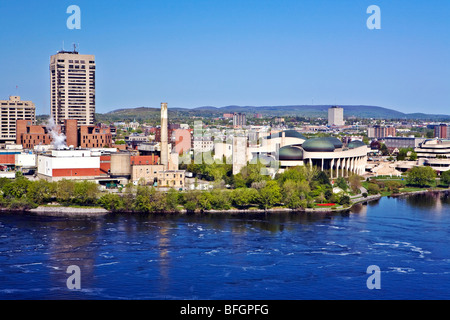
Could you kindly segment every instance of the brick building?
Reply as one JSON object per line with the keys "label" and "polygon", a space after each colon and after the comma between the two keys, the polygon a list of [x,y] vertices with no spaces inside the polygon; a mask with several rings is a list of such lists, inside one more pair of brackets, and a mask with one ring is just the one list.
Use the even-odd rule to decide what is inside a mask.
{"label": "brick building", "polygon": [[[65,119],[63,127],[57,126],[53,129],[56,133],[65,135],[66,139],[66,144],[68,147],[72,146],[75,148],[79,147],[84,148],[92,148],[103,147],[112,145],[112,138],[111,129],[109,126],[93,125],[83,125],[78,127],[78,123],[77,120],[71,119]],[[33,125],[32,121],[26,120],[17,120],[16,144],[20,144],[26,149],[32,149],[38,145],[45,145],[52,144],[53,140],[50,130],[44,125]]]}

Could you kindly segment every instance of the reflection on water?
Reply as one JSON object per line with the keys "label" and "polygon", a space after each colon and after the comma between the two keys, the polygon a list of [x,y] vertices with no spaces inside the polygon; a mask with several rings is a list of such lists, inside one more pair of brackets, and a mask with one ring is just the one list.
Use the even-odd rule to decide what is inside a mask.
{"label": "reflection on water", "polygon": [[445,192],[432,192],[414,195],[415,196],[409,196],[405,198],[408,204],[414,207],[428,209],[426,208],[433,209],[438,212],[440,212],[445,209],[448,209],[448,205],[450,204],[450,199],[448,190]]}
{"label": "reflection on water", "polygon": [[81,220],[58,220],[47,223],[51,226],[47,235],[49,237],[48,246],[48,259],[50,266],[61,272],[55,272],[51,274],[51,285],[55,287],[66,285],[67,276],[66,269],[72,265],[78,265],[83,271],[83,286],[91,287],[93,282],[94,267],[97,254],[96,246],[92,247],[91,245],[96,239],[97,231],[99,226],[97,221]]}

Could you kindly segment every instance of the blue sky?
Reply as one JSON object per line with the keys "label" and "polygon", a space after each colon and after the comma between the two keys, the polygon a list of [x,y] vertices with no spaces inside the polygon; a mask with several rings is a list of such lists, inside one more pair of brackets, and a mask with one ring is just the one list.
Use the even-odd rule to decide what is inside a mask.
{"label": "blue sky", "polygon": [[[450,0],[415,1],[395,0],[226,0],[116,0],[112,1],[56,0],[48,1],[0,0],[0,98],[4,99],[13,94],[35,102],[38,114],[49,114],[49,60],[51,55],[62,49],[63,41],[66,51],[75,43],[79,44],[80,53],[95,54],[97,66],[97,112],[103,113],[120,108],[145,106],[159,107],[160,102],[169,102],[169,107],[184,107],[242,105],[355,104],[384,106],[408,113],[417,112],[450,114]],[[81,8],[81,30],[70,30],[66,27],[67,7],[74,4]],[[369,30],[366,26],[367,8],[374,4],[381,8],[381,30]]]}

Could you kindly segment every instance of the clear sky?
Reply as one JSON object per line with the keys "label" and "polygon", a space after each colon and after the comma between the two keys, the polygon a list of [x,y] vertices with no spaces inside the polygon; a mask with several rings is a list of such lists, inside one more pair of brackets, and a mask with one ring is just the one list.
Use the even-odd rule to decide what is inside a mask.
{"label": "clear sky", "polygon": [[[67,51],[77,42],[81,54],[95,54],[97,63],[96,98],[97,112],[104,113],[115,109],[146,106],[158,108],[161,102],[169,102],[169,107],[186,107],[240,105],[262,106],[274,105],[323,104],[377,105],[408,113],[417,112],[450,114],[450,0],[256,0],[69,0],[0,0],[0,100],[17,94],[36,103],[38,114],[48,114],[50,97],[49,58],[64,46]],[[69,30],[65,24],[69,16],[65,11],[69,5],[78,5],[81,10],[81,30]],[[365,24],[370,15],[366,11],[371,4],[381,8],[381,30],[369,30]]]}

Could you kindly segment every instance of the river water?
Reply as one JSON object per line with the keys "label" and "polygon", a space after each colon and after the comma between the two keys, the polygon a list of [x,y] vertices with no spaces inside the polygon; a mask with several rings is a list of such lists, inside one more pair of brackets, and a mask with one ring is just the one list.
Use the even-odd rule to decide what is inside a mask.
{"label": "river water", "polygon": [[[137,215],[120,215],[86,219],[74,219],[0,213],[0,299],[191,299],[224,300],[245,299],[256,300],[341,299],[450,299],[450,198],[448,193],[419,195],[399,198],[385,198],[356,207],[347,213],[321,214],[220,215],[167,216]],[[72,275],[66,271],[71,264],[80,267],[81,290],[68,290],[66,280]],[[378,281],[380,289],[369,289],[367,267],[377,265],[380,270]]]}

